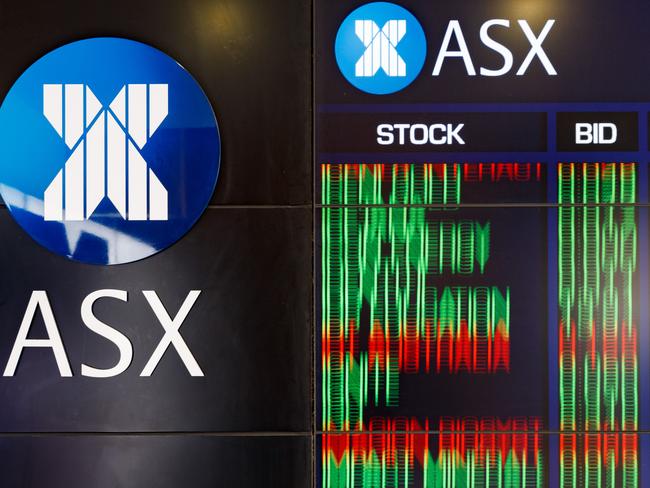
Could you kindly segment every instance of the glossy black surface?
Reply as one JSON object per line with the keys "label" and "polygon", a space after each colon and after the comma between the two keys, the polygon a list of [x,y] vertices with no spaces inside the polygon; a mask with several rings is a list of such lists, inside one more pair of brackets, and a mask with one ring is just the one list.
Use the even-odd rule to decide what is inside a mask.
{"label": "glossy black surface", "polygon": [[34,488],[46,487],[51,488],[87,487],[100,488],[140,488],[144,487],[173,488],[183,487],[202,488],[215,487],[268,488],[304,488],[310,485],[311,471],[309,458],[310,442],[309,437],[233,437],[187,436],[102,436],[44,437],[0,437],[0,469],[2,473],[2,486],[11,487]]}
{"label": "glossy black surface", "polygon": [[261,0],[202,0],[187,2],[172,0],[122,0],[107,2],[86,2],[79,0],[48,2],[29,0],[19,2],[2,0],[0,4],[0,44],[5,46],[0,74],[0,94],[2,98],[21,73],[38,58],[53,49],[74,40],[101,36],[122,37],[146,43],[165,52],[185,67],[196,79],[211,101],[219,122],[222,141],[222,165],[213,204],[304,204],[310,202],[311,190],[311,2],[292,0],[278,3]]}
{"label": "glossy black surface", "polygon": [[[4,368],[32,291],[46,289],[75,377],[61,378],[50,349],[25,350],[14,378],[0,378],[0,431],[249,431],[309,431],[310,403],[311,211],[300,209],[210,209],[180,243],[152,258],[125,266],[103,267],[75,264],[40,247],[18,228],[4,208],[0,212],[0,234],[4,239],[0,251],[0,362]],[[171,346],[150,378],[138,376],[164,333],[142,294],[142,290],[155,290],[171,316],[175,315],[190,290],[203,290],[180,331],[205,374],[204,378],[192,378]],[[106,369],[118,361],[116,346],[85,328],[80,316],[80,305],[89,292],[112,288],[128,291],[128,303],[107,299],[98,301],[93,309],[98,318],[124,333],[133,343],[134,358],[130,368],[118,377],[102,379],[80,377],[81,362]],[[44,337],[42,322],[38,315],[31,338]]]}

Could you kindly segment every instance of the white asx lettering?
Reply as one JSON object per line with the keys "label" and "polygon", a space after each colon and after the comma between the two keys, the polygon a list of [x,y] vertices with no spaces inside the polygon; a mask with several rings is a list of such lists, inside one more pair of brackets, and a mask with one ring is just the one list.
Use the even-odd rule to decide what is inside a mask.
{"label": "white asx lettering", "polygon": [[[20,325],[18,334],[8,360],[3,376],[13,376],[16,370],[22,353],[25,348],[51,348],[61,377],[71,377],[72,373],[59,332],[52,309],[45,291],[34,291],[31,296],[25,313],[22,321]],[[48,339],[27,339],[30,328],[36,314],[37,310],[39,310],[44,321],[45,327],[48,335]]]}
{"label": "white asx lettering", "polygon": [[[463,62],[466,71],[469,76],[477,76],[477,71],[459,20],[451,20],[448,25],[436,61],[432,75],[439,76],[446,60],[452,58],[460,58]],[[535,35],[527,20],[518,20],[518,24],[530,46],[529,52],[516,72],[516,76],[523,76],[528,70],[534,59],[538,58],[548,75],[555,76],[557,72],[542,46],[557,21],[550,19],[545,24],[539,35]],[[510,28],[511,22],[505,19],[492,19],[487,21],[482,25],[479,33],[481,42],[484,46],[500,55],[503,60],[502,66],[496,68],[480,67],[479,72],[481,76],[490,77],[499,77],[510,73],[514,65],[514,58],[512,52],[508,47],[493,39],[490,34],[494,27]],[[451,49],[452,41],[457,45],[457,49]]]}
{"label": "white asx lettering", "polygon": [[[47,348],[51,349],[61,377],[69,377],[73,375],[52,309],[46,291],[33,291],[4,371],[3,376],[10,377],[15,375],[21,357],[25,349],[34,348]],[[151,376],[167,350],[173,346],[190,375],[200,377],[204,374],[194,356],[179,332],[201,292],[197,290],[191,290],[179,310],[172,319],[154,290],[142,292],[163,329],[165,334],[151,355],[140,375],[144,377]],[[94,315],[93,306],[99,299],[111,299],[128,302],[127,291],[106,289],[92,292],[83,300],[80,311],[83,323],[91,331],[112,343],[119,350],[119,358],[115,365],[104,369],[97,368],[83,363],[81,367],[81,376],[96,378],[108,378],[122,374],[130,367],[133,357],[133,346],[128,338],[113,327],[101,321]],[[31,339],[27,338],[38,310],[44,321],[48,339]]]}

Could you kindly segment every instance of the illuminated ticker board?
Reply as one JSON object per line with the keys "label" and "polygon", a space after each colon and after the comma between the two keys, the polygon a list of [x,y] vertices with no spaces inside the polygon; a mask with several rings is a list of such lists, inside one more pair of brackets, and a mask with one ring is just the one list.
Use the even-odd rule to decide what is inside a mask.
{"label": "illuminated ticker board", "polygon": [[[328,486],[353,486],[347,481],[358,478],[362,486],[373,486],[383,475],[386,486],[433,486],[453,477],[471,478],[475,486],[495,485],[508,478],[513,486],[546,484],[549,444],[547,432],[558,432],[556,454],[562,479],[638,480],[638,322],[636,305],[638,244],[637,208],[626,204],[635,202],[637,165],[624,163],[560,163],[555,166],[560,207],[462,206],[466,185],[487,199],[492,185],[517,182],[534,187],[542,181],[539,163],[322,164],[321,254],[321,420],[323,465]],[[549,296],[549,274],[556,283],[556,295]]]}
{"label": "illuminated ticker board", "polygon": [[[317,207],[317,316],[316,393],[318,445],[317,483],[324,488],[480,487],[491,486],[650,486],[650,382],[648,304],[648,162],[648,100],[633,92],[617,96],[620,85],[602,81],[586,87],[582,95],[560,89],[581,79],[576,71],[560,82],[555,77],[549,91],[530,89],[547,86],[540,65],[526,86],[509,77],[505,89],[460,79],[464,59],[450,60],[447,76],[432,80],[428,64],[413,85],[396,94],[380,96],[363,93],[342,80],[329,49],[339,23],[352,9],[321,5],[317,34],[324,40],[317,45],[315,188]],[[438,18],[443,14],[477,23],[468,1],[443,3],[436,21],[419,2],[404,2],[424,26],[437,22],[441,38],[447,25]],[[410,127],[462,127],[463,144],[433,145],[424,141],[424,130],[413,139]],[[560,16],[558,4],[551,2],[548,8]],[[564,59],[556,53],[554,59],[561,69]]]}

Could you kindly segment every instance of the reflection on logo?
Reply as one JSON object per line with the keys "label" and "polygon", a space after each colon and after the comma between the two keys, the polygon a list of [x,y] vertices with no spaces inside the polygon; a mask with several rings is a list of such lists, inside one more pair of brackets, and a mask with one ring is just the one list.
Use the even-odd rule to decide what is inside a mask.
{"label": "reflection on logo", "polygon": [[215,116],[209,101],[197,83],[177,62],[158,50],[138,42],[114,38],[95,38],[68,44],[45,55],[26,70],[11,88],[0,108],[0,192],[13,217],[32,238],[51,251],[77,261],[93,264],[123,264],[148,257],[169,247],[189,231],[207,207],[214,191],[219,171],[220,139]]}
{"label": "reflection on logo", "polygon": [[[61,222],[58,230],[65,235],[67,246],[67,255],[72,256],[76,254],[78,245],[83,232],[100,240],[105,245],[109,262],[128,262],[136,260],[143,255],[150,255],[156,252],[155,248],[125,233],[104,225],[92,221],[87,223],[83,231],[78,226],[71,223]],[[45,213],[43,200],[25,194],[13,188],[11,188],[0,184],[0,191],[7,206],[23,211],[32,216],[43,218]]]}
{"label": "reflection on logo", "polygon": [[91,216],[106,196],[125,220],[168,220],[167,191],[143,158],[140,151],[168,114],[168,86],[164,84],[133,84],[123,87],[107,109],[102,109],[100,103],[88,86],[76,84],[56,85],[43,85],[43,107],[44,115],[69,148],[73,150],[65,165],[45,191],[45,220],[84,220]]}

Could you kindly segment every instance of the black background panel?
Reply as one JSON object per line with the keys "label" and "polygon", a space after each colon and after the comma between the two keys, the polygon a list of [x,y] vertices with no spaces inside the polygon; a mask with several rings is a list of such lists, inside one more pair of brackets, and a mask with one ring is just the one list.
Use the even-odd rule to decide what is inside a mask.
{"label": "black background panel", "polygon": [[[5,208],[0,213],[0,235],[4,236],[0,252],[0,352],[3,370],[33,290],[46,290],[74,376],[61,378],[50,348],[24,350],[14,377],[0,378],[0,430],[5,431],[304,431],[309,429],[310,318],[311,216],[308,210],[209,209],[189,235],[169,249],[149,259],[129,265],[102,267],[73,263],[40,247],[15,224]],[[190,290],[202,290],[180,331],[206,376],[201,378],[191,377],[171,345],[150,378],[139,376],[164,333],[141,291],[154,289],[170,315],[175,315]],[[103,379],[81,377],[79,366],[83,363],[99,368],[109,368],[119,360],[116,346],[85,328],[80,316],[80,304],[89,293],[104,289],[119,289],[128,291],[128,303],[105,298],[96,302],[94,312],[98,318],[126,335],[133,345],[134,357],[130,368],[118,377]],[[44,338],[45,328],[38,314],[30,338]]]}
{"label": "black background panel", "polygon": [[101,488],[139,488],[143,487],[174,488],[185,486],[194,488],[223,487],[257,488],[262,487],[303,488],[310,485],[311,473],[309,455],[310,442],[308,437],[233,437],[211,436],[33,436],[29,437],[0,437],[0,468],[3,472],[2,484],[9,487],[38,488],[46,486],[52,488],[86,487]]}

